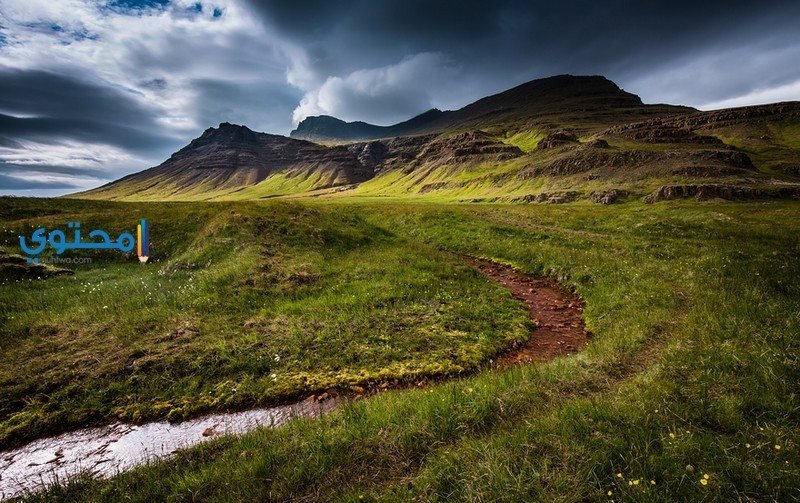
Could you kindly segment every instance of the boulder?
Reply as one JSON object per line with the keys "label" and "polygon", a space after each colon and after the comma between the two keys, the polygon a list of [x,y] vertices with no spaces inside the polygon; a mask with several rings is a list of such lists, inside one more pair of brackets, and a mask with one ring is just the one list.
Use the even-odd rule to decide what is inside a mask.
{"label": "boulder", "polygon": [[520,199],[524,202],[529,203],[533,202],[540,203],[561,204],[571,202],[578,198],[581,192],[573,191],[562,191],[558,192],[533,194],[526,195]]}
{"label": "boulder", "polygon": [[591,201],[596,203],[603,204],[611,204],[615,202],[620,198],[628,195],[628,192],[620,189],[608,189],[610,190],[594,191],[592,192],[589,197]]}

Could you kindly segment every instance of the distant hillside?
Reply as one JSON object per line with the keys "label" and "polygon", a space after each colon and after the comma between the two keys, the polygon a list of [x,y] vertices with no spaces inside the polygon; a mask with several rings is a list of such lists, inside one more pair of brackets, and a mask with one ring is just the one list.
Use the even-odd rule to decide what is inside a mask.
{"label": "distant hillside", "polygon": [[406,136],[425,132],[444,122],[443,118],[452,115],[452,112],[443,112],[437,109],[432,109],[408,120],[391,126],[379,126],[360,121],[348,122],[326,115],[309,117],[300,122],[297,128],[290,133],[290,137],[315,141],[353,141]]}
{"label": "distant hillside", "polygon": [[75,196],[79,197],[132,200],[192,200],[249,199],[291,195],[419,196],[465,201],[509,201],[564,202],[584,198],[608,203],[631,195],[644,196],[655,191],[667,195],[763,195],[778,190],[791,195],[800,184],[800,103],[794,102],[703,112],[688,107],[643,104],[639,98],[602,77],[559,76],[537,80],[477,101],[455,112],[433,110],[399,124],[382,128],[362,122],[347,123],[331,117],[307,118],[292,135],[312,137],[337,146],[325,146],[305,140],[254,132],[247,128],[226,123],[208,130],[161,165]]}
{"label": "distant hillside", "polygon": [[481,99],[458,110],[445,112],[433,109],[404,122],[389,126],[378,126],[362,122],[345,122],[330,116],[313,116],[305,119],[290,133],[290,137],[315,141],[342,141],[367,140],[416,135],[453,129],[468,129],[530,119],[543,116],[580,114],[574,120],[581,123],[604,119],[602,115],[611,113],[656,114],[688,112],[695,110],[689,108],[658,105],[644,105],[638,96],[621,90],[616,84],[602,76],[581,76],[561,75],[532,81],[497,94]]}

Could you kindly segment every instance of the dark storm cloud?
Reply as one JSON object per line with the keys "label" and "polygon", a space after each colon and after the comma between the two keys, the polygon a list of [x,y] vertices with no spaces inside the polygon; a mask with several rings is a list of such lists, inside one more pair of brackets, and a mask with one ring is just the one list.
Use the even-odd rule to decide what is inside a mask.
{"label": "dark storm cloud", "polygon": [[81,81],[70,76],[41,71],[27,71],[0,69],[0,135],[6,142],[28,139],[50,143],[65,139],[114,145],[134,151],[143,151],[164,146],[169,141],[159,134],[151,112],[140,107],[121,90]]}
{"label": "dark storm cloud", "polygon": [[111,121],[95,121],[78,118],[56,117],[25,117],[21,118],[0,114],[0,142],[20,144],[16,139],[29,139],[39,142],[50,143],[65,139],[114,145],[135,151],[140,150],[147,150],[154,147],[162,146],[166,143],[172,143],[155,133],[146,131],[140,126],[132,126]]}
{"label": "dark storm cloud", "polygon": [[[42,71],[0,69],[0,160],[0,189],[0,193],[43,189],[68,191],[89,185],[97,185],[128,172],[125,165],[113,165],[113,155],[132,155],[146,158],[155,155],[163,155],[180,145],[181,141],[165,133],[155,120],[153,112],[142,107],[131,97],[130,92],[105,85],[90,83],[74,77]],[[90,148],[81,150],[76,144],[114,146],[111,162],[106,151]],[[71,145],[71,150],[63,148],[65,144]],[[82,185],[72,180],[82,180]]]}
{"label": "dark storm cloud", "polygon": [[44,181],[21,178],[10,176],[0,173],[0,189],[19,191],[42,190],[67,189],[72,190],[80,187],[76,184],[68,181]]}
{"label": "dark storm cloud", "polygon": [[492,60],[477,63],[513,67],[520,57],[527,62],[545,62],[550,65],[589,65],[612,66],[632,60],[654,64],[653,56],[669,57],[723,40],[734,41],[760,35],[771,37],[782,30],[796,34],[800,3],[768,0],[757,3],[742,1],[715,2],[677,1],[668,2],[592,1],[584,2],[454,1],[390,0],[379,2],[363,0],[344,3],[320,1],[251,0],[256,7],[284,33],[318,49],[320,57],[341,60],[353,67],[362,67],[373,58],[375,63],[386,64],[388,57],[427,51],[439,51],[463,57],[492,54]]}
{"label": "dark storm cloud", "polygon": [[203,96],[204,106],[198,112],[198,122],[210,126],[215,126],[223,121],[246,125],[256,128],[260,124],[269,123],[286,126],[292,113],[302,94],[296,89],[282,82],[266,83],[262,81],[243,82],[209,79],[197,79],[192,82],[192,87]]}
{"label": "dark storm cloud", "polygon": [[51,174],[77,176],[90,178],[103,179],[105,172],[101,169],[96,169],[80,167],[50,165],[38,164],[34,165],[24,164],[18,164],[0,161],[0,173],[18,177],[30,176],[32,174]]}
{"label": "dark storm cloud", "polygon": [[[385,65],[419,52],[440,52],[463,69],[462,85],[472,87],[471,99],[529,79],[561,73],[604,74],[624,85],[645,82],[647,88],[628,90],[657,99],[662,96],[686,100],[695,105],[741,95],[759,88],[778,86],[800,80],[800,65],[796,64],[800,10],[800,2],[774,1],[753,2],[739,1],[717,2],[634,2],[617,0],[609,2],[518,2],[514,1],[484,2],[375,1],[335,2],[317,1],[310,3],[279,0],[252,0],[254,6],[284,35],[309,48],[311,63],[324,76],[345,74],[361,68]],[[656,72],[680,71],[682,66],[735,49],[740,48],[734,57],[707,64],[718,66],[700,81],[686,81],[681,91],[667,88],[673,82],[646,82],[646,75]],[[795,51],[777,58],[766,68],[749,62],[794,45]]]}

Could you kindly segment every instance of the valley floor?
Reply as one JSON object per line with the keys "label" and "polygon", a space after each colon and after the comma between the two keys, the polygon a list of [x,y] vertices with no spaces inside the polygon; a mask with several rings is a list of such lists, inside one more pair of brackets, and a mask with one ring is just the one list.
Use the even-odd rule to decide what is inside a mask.
{"label": "valley floor", "polygon": [[[0,442],[9,446],[56,431],[116,420],[180,419],[204,412],[268,404],[331,387],[367,386],[445,376],[453,379],[421,389],[386,391],[315,420],[297,420],[282,428],[216,440],[107,481],[80,478],[29,499],[46,501],[328,501],[332,500],[433,501],[707,501],[800,499],[800,388],[800,204],[788,202],[750,203],[679,202],[601,206],[583,202],[564,205],[459,205],[385,201],[193,203],[119,203],[0,199],[0,246],[13,253],[16,236],[39,226],[63,227],[68,219],[118,232],[144,216],[152,221],[154,258],[144,268],[100,251],[73,276],[0,284]],[[493,371],[486,362],[528,335],[527,312],[504,290],[463,262],[461,255],[480,256],[558,279],[585,299],[584,321],[592,336],[584,352],[546,362]]]}

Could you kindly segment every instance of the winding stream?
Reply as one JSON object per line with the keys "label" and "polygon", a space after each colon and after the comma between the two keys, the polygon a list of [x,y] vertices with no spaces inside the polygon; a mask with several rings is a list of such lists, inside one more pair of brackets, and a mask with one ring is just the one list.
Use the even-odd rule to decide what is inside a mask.
{"label": "winding stream", "polygon": [[277,427],[297,417],[316,417],[336,406],[340,400],[330,398],[322,401],[307,400],[289,405],[230,413],[213,414],[179,423],[156,422],[139,425],[117,423],[105,426],[78,430],[34,441],[15,450],[0,453],[0,499],[6,499],[25,494],[58,482],[63,482],[79,473],[88,473],[100,477],[109,477],[150,461],[168,457],[178,449],[189,447],[220,435],[245,433],[260,427]]}
{"label": "winding stream", "polygon": [[[315,417],[334,408],[342,402],[342,398],[330,397],[321,401],[312,397],[299,402],[282,406],[230,413],[212,414],[179,423],[156,422],[139,425],[120,423],[78,430],[34,441],[17,449],[0,453],[0,501],[32,492],[82,473],[88,473],[98,477],[110,477],[142,464],[167,457],[179,449],[192,446],[220,435],[239,435],[261,427],[278,427],[297,417]],[[499,364],[510,365],[541,361],[578,351],[586,342],[587,334],[581,317],[583,301],[550,278],[539,278],[522,274],[508,266],[484,260],[468,259],[470,264],[489,278],[504,287],[529,310],[531,319],[536,328],[527,342],[512,349],[497,360]]]}

